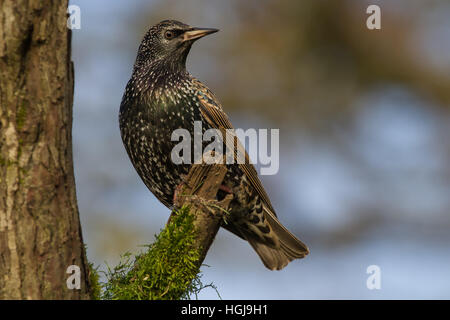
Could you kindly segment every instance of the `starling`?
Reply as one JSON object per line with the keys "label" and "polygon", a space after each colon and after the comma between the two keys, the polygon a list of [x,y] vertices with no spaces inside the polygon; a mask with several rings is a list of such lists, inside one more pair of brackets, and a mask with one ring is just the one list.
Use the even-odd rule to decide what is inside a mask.
{"label": "starling", "polygon": [[[177,142],[171,141],[172,132],[180,127],[186,129],[193,134],[194,121],[202,121],[203,131],[212,128],[221,130],[233,128],[219,101],[206,86],[186,71],[186,59],[192,45],[197,40],[204,36],[218,31],[217,29],[195,28],[175,20],[165,20],[150,28],[144,37],[139,47],[131,78],[128,82],[120,106],[119,121],[122,140],[133,165],[147,187],[164,205],[172,210],[175,191],[190,168],[189,164],[176,165],[171,160],[171,152]],[[294,236],[281,224],[252,164],[247,162],[243,164],[227,164],[227,172],[220,192],[233,193],[229,220],[222,227],[249,242],[267,268],[274,270],[280,270],[292,260],[305,257],[309,252],[307,246]]]}

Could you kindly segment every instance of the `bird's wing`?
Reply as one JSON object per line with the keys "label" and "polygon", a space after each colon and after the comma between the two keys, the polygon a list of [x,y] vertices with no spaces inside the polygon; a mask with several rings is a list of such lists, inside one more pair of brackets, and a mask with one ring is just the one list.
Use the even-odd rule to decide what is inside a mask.
{"label": "bird's wing", "polygon": [[[309,252],[307,246],[286,229],[277,218],[275,211],[272,206],[268,196],[261,183],[254,167],[250,162],[248,155],[240,141],[236,138],[236,146],[234,154],[237,160],[238,151],[242,153],[245,157],[245,164],[238,164],[246,176],[250,184],[260,197],[264,205],[263,209],[271,230],[275,235],[274,239],[278,242],[279,247],[262,242],[252,234],[248,235],[242,230],[234,225],[230,224],[223,227],[248,241],[258,254],[266,267],[272,270],[277,269],[281,269],[294,259],[305,257]],[[220,130],[223,137],[225,129],[234,129],[227,116],[223,111],[218,101],[209,89],[204,86],[201,82],[197,81],[198,85],[198,98],[200,102],[200,107],[201,113],[204,118],[212,127]],[[235,146],[226,146],[231,148]],[[224,142],[227,143],[227,138]]]}
{"label": "bird's wing", "polygon": [[[224,135],[225,129],[234,129],[227,115],[223,111],[221,106],[217,99],[211,91],[199,81],[195,79],[198,89],[198,98],[200,102],[200,107],[201,113],[204,118],[213,128],[221,130],[223,137]],[[269,198],[261,182],[253,165],[250,161],[248,154],[242,144],[236,136],[236,147],[232,146],[226,146],[234,149],[235,159],[238,159],[238,152],[245,157],[245,164],[238,164],[246,176],[250,184],[256,191],[264,203],[276,217],[276,215]]]}

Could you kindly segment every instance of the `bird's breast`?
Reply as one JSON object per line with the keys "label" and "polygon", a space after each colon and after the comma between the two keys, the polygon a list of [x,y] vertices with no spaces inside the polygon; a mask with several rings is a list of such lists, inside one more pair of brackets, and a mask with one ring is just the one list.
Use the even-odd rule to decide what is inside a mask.
{"label": "bird's breast", "polygon": [[190,164],[174,164],[171,157],[172,150],[180,141],[172,141],[172,133],[178,129],[186,129],[193,138],[194,121],[202,119],[195,95],[189,96],[182,93],[173,93],[169,95],[162,90],[161,94],[142,100],[146,102],[135,103],[134,108],[128,108],[121,110],[120,119],[120,125],[123,142],[133,165],[147,187],[166,205],[170,206],[175,188],[181,181],[181,176],[187,174],[190,167]]}

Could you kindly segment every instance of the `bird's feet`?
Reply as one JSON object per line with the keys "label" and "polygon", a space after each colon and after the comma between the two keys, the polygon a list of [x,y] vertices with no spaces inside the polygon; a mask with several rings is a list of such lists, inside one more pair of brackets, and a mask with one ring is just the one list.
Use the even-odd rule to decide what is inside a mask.
{"label": "bird's feet", "polygon": [[173,199],[173,203],[175,206],[178,199],[179,199],[181,195],[179,194],[182,192],[183,188],[185,182],[183,181],[178,185],[177,186],[174,191]]}
{"label": "bird's feet", "polygon": [[231,188],[223,184],[221,186],[220,184],[219,190],[221,190],[225,192],[225,193],[232,194],[233,192]]}
{"label": "bird's feet", "polygon": [[233,192],[231,188],[223,184],[221,184],[217,193],[216,198],[217,201],[221,201],[228,195],[233,194]]}

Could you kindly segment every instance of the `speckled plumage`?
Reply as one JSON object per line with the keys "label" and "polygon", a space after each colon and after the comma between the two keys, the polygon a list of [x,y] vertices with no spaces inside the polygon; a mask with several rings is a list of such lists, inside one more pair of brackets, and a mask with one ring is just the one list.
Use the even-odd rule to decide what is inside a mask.
{"label": "speckled plumage", "polygon": [[[198,120],[202,121],[204,131],[211,128],[222,129],[232,129],[231,124],[217,99],[207,87],[188,73],[185,66],[187,56],[193,42],[203,36],[218,30],[193,28],[178,21],[166,20],[150,28],[141,43],[131,77],[126,87],[120,108],[119,120],[121,133],[125,148],[135,168],[147,187],[167,207],[172,208],[175,189],[182,181],[182,177],[188,173],[190,165],[176,165],[171,160],[171,151],[178,142],[171,141],[172,132],[177,128],[188,129],[193,137],[194,121]],[[230,220],[223,227],[249,242],[269,269],[281,269],[291,260],[304,257],[308,252],[307,247],[287,230],[278,220],[268,197],[258,178],[255,170],[250,163],[228,165],[228,172],[224,180],[227,189],[232,191],[234,197],[232,203]]]}

